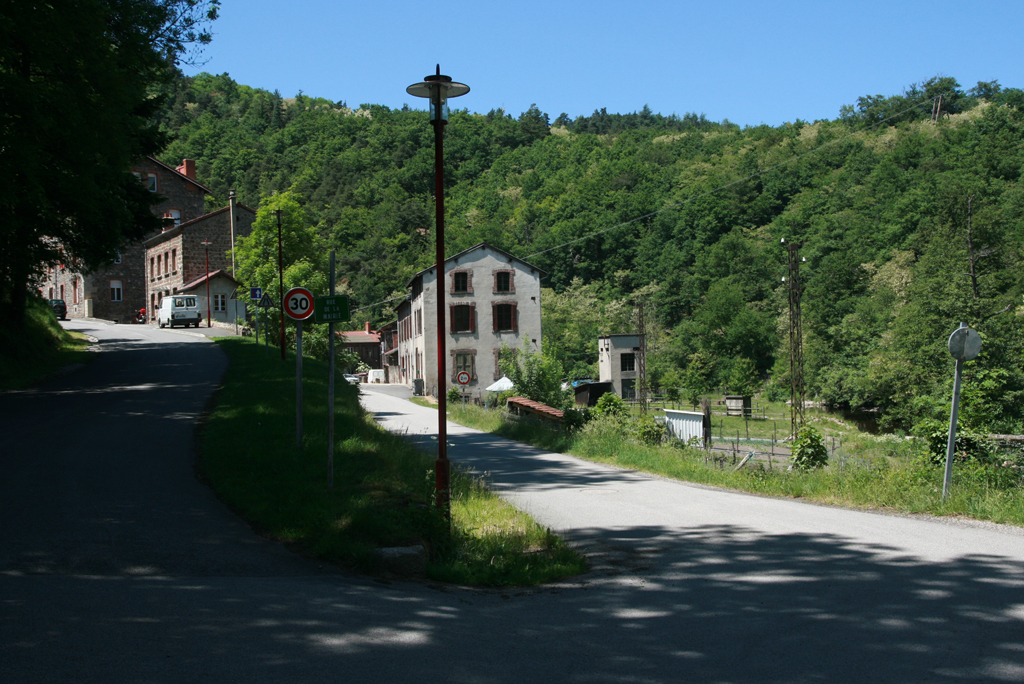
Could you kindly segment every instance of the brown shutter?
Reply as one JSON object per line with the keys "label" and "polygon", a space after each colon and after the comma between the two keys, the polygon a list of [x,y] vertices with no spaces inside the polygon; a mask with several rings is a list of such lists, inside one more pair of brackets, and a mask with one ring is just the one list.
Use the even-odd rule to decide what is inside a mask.
{"label": "brown shutter", "polygon": [[476,307],[475,303],[469,305],[469,330],[472,334],[476,332]]}
{"label": "brown shutter", "polygon": [[496,332],[499,330],[498,313],[497,315],[498,304],[492,302],[492,332]]}
{"label": "brown shutter", "polygon": [[450,333],[454,333],[455,331],[454,311],[455,305],[449,303],[449,329]]}
{"label": "brown shutter", "polygon": [[517,303],[513,302],[511,304],[511,325],[513,331],[518,332],[518,320]]}

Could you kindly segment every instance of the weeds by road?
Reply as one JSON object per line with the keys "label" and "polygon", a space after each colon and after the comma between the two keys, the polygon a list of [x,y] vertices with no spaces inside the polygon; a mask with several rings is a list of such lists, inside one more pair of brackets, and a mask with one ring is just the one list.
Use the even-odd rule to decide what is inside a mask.
{"label": "weeds by road", "polygon": [[75,364],[90,361],[95,357],[86,350],[90,343],[83,335],[64,330],[58,322],[52,310],[45,301],[30,296],[28,301],[24,331],[16,331],[9,325],[0,326],[0,391],[23,387],[45,378],[62,368]]}
{"label": "weeds by road", "polygon": [[763,462],[751,463],[734,472],[735,463],[727,458],[677,444],[644,445],[631,436],[626,425],[592,420],[581,432],[571,434],[560,428],[529,421],[509,421],[502,412],[474,406],[457,406],[447,412],[451,421],[546,449],[676,479],[766,495],[799,498],[816,502],[869,509],[965,517],[1024,526],[1024,490],[1020,469],[1011,464],[984,465],[975,462],[957,463],[950,498],[941,501],[943,470],[928,460],[924,443],[894,435],[869,435],[826,415],[811,420],[829,438],[840,435],[843,448],[835,452],[826,468],[809,471],[789,470],[787,462],[777,458],[771,466]]}
{"label": "weeds by road", "polygon": [[304,442],[298,449],[295,436],[295,357],[283,363],[247,338],[223,338],[218,341],[231,363],[200,440],[200,471],[220,497],[266,536],[292,543],[314,557],[370,573],[381,570],[376,548],[423,544],[428,552],[427,574],[432,578],[456,583],[489,586],[531,586],[585,571],[585,560],[553,534],[501,500],[475,479],[453,471],[451,535],[433,503],[433,459],[377,426],[359,407],[357,388],[346,383],[340,373],[336,377],[334,489],[327,488],[327,365],[309,358],[304,359]]}

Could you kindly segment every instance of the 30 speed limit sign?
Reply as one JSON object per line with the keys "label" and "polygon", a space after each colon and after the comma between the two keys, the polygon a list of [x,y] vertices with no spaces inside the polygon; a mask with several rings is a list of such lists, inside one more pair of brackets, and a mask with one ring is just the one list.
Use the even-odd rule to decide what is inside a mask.
{"label": "30 speed limit sign", "polygon": [[310,291],[301,287],[296,287],[289,290],[285,295],[283,306],[285,313],[290,317],[295,320],[301,321],[310,318],[314,312],[314,297]]}

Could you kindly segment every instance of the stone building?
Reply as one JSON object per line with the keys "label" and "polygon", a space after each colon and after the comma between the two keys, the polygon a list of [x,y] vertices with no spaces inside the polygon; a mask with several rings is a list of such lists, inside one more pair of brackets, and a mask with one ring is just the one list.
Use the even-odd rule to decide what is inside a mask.
{"label": "stone building", "polygon": [[[204,278],[204,287],[194,291],[202,300],[202,311],[206,311],[205,277],[207,273],[207,253],[210,274],[221,270],[226,277],[233,272],[231,250],[237,237],[250,235],[256,215],[255,210],[236,202],[232,191],[228,206],[176,225],[170,224],[161,232],[143,241],[144,252],[142,256],[145,267],[145,302],[153,320],[162,297],[178,293],[187,284],[194,288],[196,279]],[[212,317],[214,321],[233,323],[231,307],[223,292],[219,292],[209,308],[220,315]]]}
{"label": "stone building", "polygon": [[636,395],[636,384],[638,376],[638,360],[640,348],[640,339],[638,334],[614,334],[598,337],[599,355],[599,382],[611,382],[613,392],[624,399],[634,399]]}
{"label": "stone building", "polygon": [[[68,317],[92,317],[119,322],[128,322],[135,311],[147,306],[147,277],[144,246],[139,242],[126,246],[110,264],[86,273],[73,264],[60,264],[48,268],[39,290],[44,299],[61,298],[67,303]],[[154,213],[165,218],[170,226],[202,216],[205,196],[211,191],[195,180],[195,161],[187,159],[178,167],[172,167],[152,157],[145,157],[132,168],[132,172],[148,189],[164,198],[159,204],[153,206]]]}
{"label": "stone building", "polygon": [[436,267],[431,267],[418,273],[409,281],[410,295],[398,308],[398,370],[390,381],[412,386],[417,377],[423,380],[425,393],[436,395],[457,384],[456,379],[459,372],[466,371],[471,379],[465,390],[470,397],[482,398],[486,387],[502,376],[498,364],[498,354],[503,345],[516,349],[528,348],[539,353],[541,345],[540,279],[546,274],[538,268],[493,246],[482,243],[448,258],[445,262],[443,284],[446,289],[447,353],[447,378],[437,378]]}

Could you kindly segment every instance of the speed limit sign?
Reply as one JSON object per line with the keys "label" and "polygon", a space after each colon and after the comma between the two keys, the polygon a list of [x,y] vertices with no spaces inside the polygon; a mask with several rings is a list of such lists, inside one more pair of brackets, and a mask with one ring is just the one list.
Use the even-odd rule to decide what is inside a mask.
{"label": "speed limit sign", "polygon": [[301,287],[296,287],[289,290],[285,295],[283,306],[285,313],[290,317],[295,320],[301,321],[310,318],[314,312],[314,297],[310,291]]}
{"label": "speed limit sign", "polygon": [[456,379],[459,384],[463,385],[467,385],[471,381],[471,377],[469,373],[465,371],[457,373]]}

